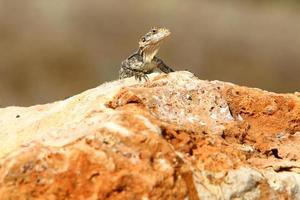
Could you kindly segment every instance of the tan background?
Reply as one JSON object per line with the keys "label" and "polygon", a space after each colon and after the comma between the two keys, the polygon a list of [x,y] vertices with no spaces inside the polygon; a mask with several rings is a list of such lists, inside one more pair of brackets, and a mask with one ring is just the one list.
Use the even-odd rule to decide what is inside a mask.
{"label": "tan background", "polygon": [[238,84],[261,88],[278,92],[291,92],[300,90],[300,4],[296,1],[280,0],[258,1],[227,1],[209,0],[205,1],[193,0],[153,0],[149,1],[133,0],[84,0],[30,0],[19,1],[15,0],[0,0],[0,107],[11,105],[29,105],[45,103],[65,98],[103,83],[117,78],[120,62],[136,49],[138,39],[153,26],[166,26],[172,31],[172,37],[168,39],[159,52],[159,56],[168,64],[178,70],[188,70],[194,73],[202,79],[231,81]]}

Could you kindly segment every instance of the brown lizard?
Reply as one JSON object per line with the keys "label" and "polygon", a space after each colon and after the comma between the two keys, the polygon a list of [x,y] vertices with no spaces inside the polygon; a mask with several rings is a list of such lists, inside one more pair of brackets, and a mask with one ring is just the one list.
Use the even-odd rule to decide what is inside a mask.
{"label": "brown lizard", "polygon": [[152,28],[149,32],[144,35],[139,41],[139,49],[122,62],[120,71],[119,72],[119,78],[121,79],[133,76],[140,81],[143,79],[148,80],[147,74],[151,73],[157,68],[166,73],[173,72],[174,70],[166,65],[160,58],[156,57],[156,55],[162,42],[170,35],[170,31],[165,28]]}

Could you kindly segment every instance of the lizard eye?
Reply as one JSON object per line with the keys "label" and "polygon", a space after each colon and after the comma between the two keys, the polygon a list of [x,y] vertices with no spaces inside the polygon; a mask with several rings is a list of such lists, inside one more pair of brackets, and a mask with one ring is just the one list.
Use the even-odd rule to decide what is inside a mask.
{"label": "lizard eye", "polygon": [[141,40],[143,41],[141,42],[145,42],[146,40],[144,36]]}
{"label": "lizard eye", "polygon": [[158,30],[154,29],[153,28],[152,33],[157,33],[157,31]]}

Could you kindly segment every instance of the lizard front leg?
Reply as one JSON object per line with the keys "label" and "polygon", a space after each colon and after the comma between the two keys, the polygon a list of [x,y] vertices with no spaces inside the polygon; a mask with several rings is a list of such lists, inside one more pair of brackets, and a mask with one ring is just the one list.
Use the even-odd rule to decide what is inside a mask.
{"label": "lizard front leg", "polygon": [[143,71],[138,71],[134,70],[133,72],[135,79],[141,81],[143,78],[146,82],[147,80],[148,82],[149,78],[145,72]]}
{"label": "lizard front leg", "polygon": [[142,81],[140,80],[144,79],[146,81],[150,80],[149,79],[147,75],[144,71],[136,69],[134,69],[127,67],[123,65],[122,64],[119,74],[119,78],[122,79],[134,76],[136,80]]}
{"label": "lizard front leg", "polygon": [[174,70],[170,67],[165,64],[160,58],[156,57],[154,57],[153,60],[153,62],[155,62],[157,66],[157,68],[159,68],[162,72],[167,73],[174,72]]}

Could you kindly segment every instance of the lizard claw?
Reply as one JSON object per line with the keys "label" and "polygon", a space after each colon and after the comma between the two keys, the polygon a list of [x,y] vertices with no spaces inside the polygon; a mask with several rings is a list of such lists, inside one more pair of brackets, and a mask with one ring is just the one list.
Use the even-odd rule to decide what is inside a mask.
{"label": "lizard claw", "polygon": [[147,81],[149,80],[149,77],[145,74],[147,73],[141,72],[134,72],[135,79],[141,81],[142,81],[143,78],[146,82]]}
{"label": "lizard claw", "polygon": [[138,70],[129,69],[123,68],[122,67],[119,73],[119,78],[121,79],[130,77],[134,76],[136,80],[141,81],[142,81],[143,78],[146,81],[150,80],[149,79],[146,72]]}

